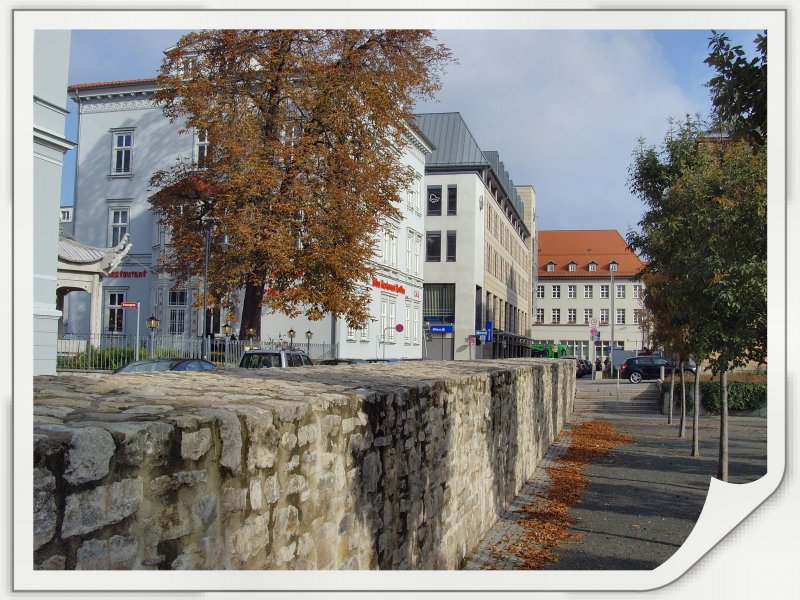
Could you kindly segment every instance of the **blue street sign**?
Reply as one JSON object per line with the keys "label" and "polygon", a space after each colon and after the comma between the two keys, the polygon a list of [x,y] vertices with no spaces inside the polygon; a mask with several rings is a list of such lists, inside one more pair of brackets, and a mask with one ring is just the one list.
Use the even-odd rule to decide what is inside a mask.
{"label": "blue street sign", "polygon": [[433,333],[454,333],[454,325],[431,325],[429,330]]}
{"label": "blue street sign", "polygon": [[491,321],[486,321],[486,342],[492,342],[493,340],[493,322]]}

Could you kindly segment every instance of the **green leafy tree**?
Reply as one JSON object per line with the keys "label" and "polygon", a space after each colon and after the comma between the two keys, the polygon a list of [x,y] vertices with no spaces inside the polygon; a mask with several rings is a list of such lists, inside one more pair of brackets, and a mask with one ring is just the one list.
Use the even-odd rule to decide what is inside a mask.
{"label": "green leafy tree", "polygon": [[720,129],[727,132],[733,138],[746,140],[753,146],[763,146],[767,139],[767,32],[758,35],[754,40],[756,56],[748,58],[741,45],[731,46],[730,39],[726,34],[713,31],[709,43],[709,56],[703,61],[717,72],[706,85],[711,91],[713,110]]}
{"label": "green leafy tree", "polygon": [[185,35],[167,54],[160,71],[157,97],[167,118],[184,123],[183,131],[204,137],[209,143],[201,160],[179,162],[151,177],[151,205],[172,236],[172,251],[162,260],[162,268],[186,282],[204,273],[205,230],[212,225],[231,242],[225,249],[214,243],[209,266],[209,304],[232,308],[238,290],[244,289],[241,330],[260,329],[262,306],[291,315],[302,313],[315,320],[330,312],[345,317],[350,325],[363,324],[368,317],[365,290],[371,275],[375,238],[390,218],[397,217],[400,194],[412,184],[414,172],[400,163],[415,99],[431,97],[440,87],[440,72],[453,59],[449,50],[435,43],[429,30],[210,30]]}

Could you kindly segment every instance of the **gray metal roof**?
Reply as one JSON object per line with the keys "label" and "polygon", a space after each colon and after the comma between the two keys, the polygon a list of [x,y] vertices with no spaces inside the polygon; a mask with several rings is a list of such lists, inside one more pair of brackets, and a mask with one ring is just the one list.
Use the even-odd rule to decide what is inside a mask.
{"label": "gray metal roof", "polygon": [[484,151],[483,153],[489,162],[495,174],[507,195],[511,200],[518,212],[520,216],[524,215],[524,205],[522,201],[514,187],[514,183],[501,160],[497,151]]}
{"label": "gray metal roof", "polygon": [[460,114],[455,113],[429,113],[415,115],[416,122],[425,137],[429,139],[436,148],[433,153],[426,157],[426,166],[490,166]]}

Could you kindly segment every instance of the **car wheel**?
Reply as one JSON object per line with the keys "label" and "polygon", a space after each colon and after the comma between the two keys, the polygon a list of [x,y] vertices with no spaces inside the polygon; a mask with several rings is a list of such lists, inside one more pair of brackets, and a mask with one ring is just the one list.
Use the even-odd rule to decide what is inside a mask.
{"label": "car wheel", "polygon": [[630,382],[636,384],[636,383],[640,383],[642,379],[642,377],[641,373],[637,372],[632,372],[629,377]]}

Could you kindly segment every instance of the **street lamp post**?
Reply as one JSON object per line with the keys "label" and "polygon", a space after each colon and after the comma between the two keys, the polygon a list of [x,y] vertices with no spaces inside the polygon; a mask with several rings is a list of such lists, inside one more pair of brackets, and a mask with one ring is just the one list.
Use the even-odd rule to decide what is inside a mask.
{"label": "street lamp post", "polygon": [[310,342],[313,336],[313,332],[310,329],[305,332],[305,334],[307,341],[307,354],[311,355],[310,354]]}
{"label": "street lamp post", "polygon": [[614,274],[615,274],[617,264],[613,262],[609,265],[611,276],[611,288],[610,292],[611,300],[611,310],[610,319],[611,323],[610,336],[610,370],[609,375],[613,377],[614,369],[614,359],[615,337],[615,322],[616,318],[615,311],[615,302],[614,302],[616,294]]}
{"label": "street lamp post", "polygon": [[[201,319],[202,326],[201,329],[202,349],[203,359],[208,360],[209,344],[207,337],[206,323],[208,306],[208,275],[209,261],[211,250],[212,232],[215,227],[215,223],[212,217],[204,216],[201,221],[205,228],[204,237],[205,246],[204,251],[204,274],[203,297],[203,311]],[[229,245],[229,241],[227,232],[225,232],[219,245],[224,249]]]}
{"label": "street lamp post", "polygon": [[223,333],[225,337],[225,346],[224,363],[227,368],[229,353],[229,341],[232,328],[231,324],[227,321],[222,327]]}
{"label": "street lamp post", "polygon": [[291,329],[289,329],[287,333],[287,334],[290,339],[290,348],[293,348],[293,340],[296,334],[295,330]]}
{"label": "street lamp post", "polygon": [[146,320],[146,324],[150,331],[150,354],[152,359],[154,353],[154,332],[160,325],[160,320],[153,315]]}

